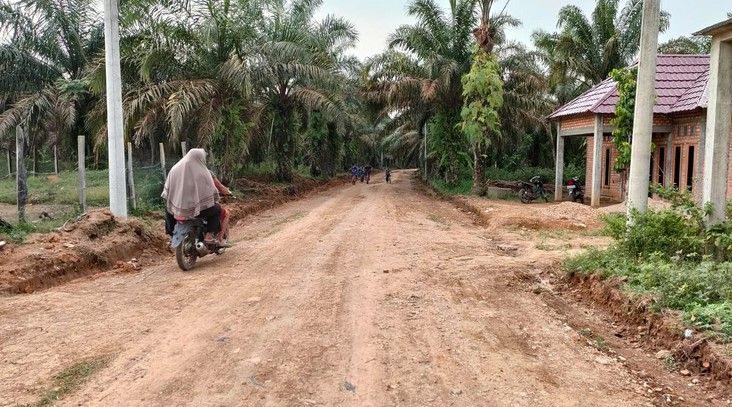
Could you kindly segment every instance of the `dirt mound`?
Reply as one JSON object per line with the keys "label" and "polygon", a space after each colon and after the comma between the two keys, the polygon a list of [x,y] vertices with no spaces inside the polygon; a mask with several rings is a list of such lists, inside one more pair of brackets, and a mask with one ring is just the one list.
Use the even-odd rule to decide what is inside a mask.
{"label": "dirt mound", "polygon": [[0,267],[0,293],[28,293],[40,289],[56,285],[62,282],[115,267],[118,263],[134,258],[136,263],[146,252],[166,250],[166,240],[160,231],[136,219],[122,220],[116,218],[107,210],[95,210],[83,215],[75,221],[66,224],[55,233],[31,235],[26,244],[7,246],[3,249]]}
{"label": "dirt mound", "polygon": [[537,209],[539,216],[562,220],[572,220],[583,223],[593,223],[597,221],[599,214],[597,210],[587,205],[571,202],[560,202],[560,203],[544,206]]}
{"label": "dirt mound", "polygon": [[619,325],[625,327],[617,332],[622,336],[628,336],[651,351],[668,351],[679,369],[683,368],[694,373],[708,375],[728,386],[732,383],[732,361],[726,347],[708,338],[703,333],[694,333],[692,337],[685,337],[684,332],[686,327],[677,312],[667,311],[660,313],[654,311],[652,298],[644,296],[631,296],[622,287],[624,281],[619,279],[607,280],[595,275],[573,274],[567,277],[563,290],[570,291],[580,300],[601,306],[615,317]]}
{"label": "dirt mound", "polygon": [[[626,202],[616,204],[600,208],[599,211],[601,213],[624,213],[627,211]],[[670,203],[666,201],[658,199],[653,198],[648,200],[648,207],[652,209],[657,210],[667,209],[670,207]]]}
{"label": "dirt mound", "polygon": [[237,189],[244,192],[245,196],[241,198],[224,203],[231,215],[231,221],[235,222],[249,215],[254,214],[269,209],[286,202],[304,197],[309,193],[321,191],[345,184],[349,180],[345,177],[340,177],[325,181],[321,181],[303,177],[296,176],[292,184],[279,184],[272,185],[249,179],[240,179],[235,182]]}

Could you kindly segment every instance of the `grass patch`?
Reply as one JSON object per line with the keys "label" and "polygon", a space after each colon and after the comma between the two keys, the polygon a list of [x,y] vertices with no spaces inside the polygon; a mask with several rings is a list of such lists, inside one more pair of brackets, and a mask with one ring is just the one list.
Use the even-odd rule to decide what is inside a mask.
{"label": "grass patch", "polygon": [[75,212],[71,212],[57,217],[53,219],[29,222],[24,222],[13,225],[11,229],[4,228],[0,228],[0,240],[6,239],[14,243],[19,244],[24,242],[30,234],[37,233],[48,233],[56,230],[62,226],[69,220],[77,217],[79,215]]}
{"label": "grass patch", "polygon": [[[79,181],[77,172],[62,172],[57,175],[50,175],[28,176],[28,204],[46,204],[51,203],[55,204],[78,205],[79,201]],[[144,169],[134,169],[136,194],[140,205],[150,205],[159,206],[157,202],[162,191],[164,180],[161,172],[158,168]],[[86,187],[87,205],[92,206],[108,206],[109,199],[108,182],[108,172],[104,170],[87,170],[86,175]],[[0,182],[0,203],[11,204],[16,204],[17,198],[15,178],[2,178]]]}
{"label": "grass patch", "polygon": [[459,180],[455,183],[448,183],[442,179],[436,178],[429,180],[430,185],[438,191],[444,194],[451,195],[467,195],[471,193],[472,187],[472,178],[464,178]]}
{"label": "grass patch", "polygon": [[33,406],[40,407],[50,406],[64,397],[74,392],[86,382],[97,372],[107,366],[110,360],[108,357],[101,357],[78,362],[53,376],[51,385],[48,388],[41,391],[39,400]]}

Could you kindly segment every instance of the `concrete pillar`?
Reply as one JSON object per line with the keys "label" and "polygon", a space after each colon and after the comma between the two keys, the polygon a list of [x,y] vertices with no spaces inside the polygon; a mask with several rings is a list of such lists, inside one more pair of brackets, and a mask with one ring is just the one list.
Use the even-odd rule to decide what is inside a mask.
{"label": "concrete pillar", "polygon": [[695,176],[693,181],[693,185],[695,200],[698,204],[702,204],[703,175],[704,169],[704,161],[706,145],[706,118],[702,118],[700,121],[700,136],[696,161]]}
{"label": "concrete pillar", "polygon": [[591,194],[591,207],[600,207],[601,201],[600,203],[602,180],[603,146],[604,129],[603,116],[601,115],[596,115],[595,118],[594,130],[593,153],[592,179]]}
{"label": "concrete pillar", "polygon": [[673,183],[673,132],[668,133],[666,149],[665,165],[664,166],[665,170],[664,177],[664,183],[666,187],[672,187]]}
{"label": "concrete pillar", "polygon": [[126,179],[122,100],[119,33],[118,21],[119,21],[118,0],[104,0],[105,63],[106,85],[107,115],[109,184],[109,196],[110,210],[114,216],[127,218]]}
{"label": "concrete pillar", "polygon": [[653,111],[656,96],[655,91],[656,66],[660,13],[660,0],[644,0],[643,6],[637,86],[634,117],[632,146],[628,185],[628,191],[627,208],[629,213],[633,210],[643,213],[647,210],[648,202],[650,162],[653,126]]}
{"label": "concrete pillar", "polygon": [[713,38],[712,44],[710,76],[708,84],[709,94],[709,103],[707,113],[707,122],[703,188],[703,203],[711,203],[713,210],[708,219],[710,225],[718,224],[724,221],[726,214],[726,197],[728,180],[729,146],[729,140],[732,123],[732,41],[723,41],[719,38]]}
{"label": "concrete pillar", "polygon": [[557,131],[557,144],[556,148],[555,171],[555,201],[562,201],[563,197],[563,186],[564,154],[564,136],[561,135],[561,131]]}

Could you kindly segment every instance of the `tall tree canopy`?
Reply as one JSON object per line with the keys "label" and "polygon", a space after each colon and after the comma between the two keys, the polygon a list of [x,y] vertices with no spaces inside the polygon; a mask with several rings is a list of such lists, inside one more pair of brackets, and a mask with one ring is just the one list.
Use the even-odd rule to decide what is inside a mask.
{"label": "tall tree canopy", "polygon": [[[564,6],[559,13],[557,25],[560,31],[554,32],[537,31],[533,35],[534,44],[542,52],[545,64],[549,67],[550,88],[560,103],[564,103],[590,87],[606,79],[611,71],[628,65],[639,51],[642,11],[643,0],[627,0],[621,8],[621,0],[597,0],[595,7],[590,16],[586,16],[579,7],[572,5]],[[662,10],[660,25],[661,32],[665,31],[669,24],[669,14]]]}

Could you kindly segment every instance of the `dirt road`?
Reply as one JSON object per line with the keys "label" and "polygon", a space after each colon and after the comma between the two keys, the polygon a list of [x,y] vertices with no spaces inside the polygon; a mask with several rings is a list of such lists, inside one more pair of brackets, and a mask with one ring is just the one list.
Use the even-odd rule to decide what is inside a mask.
{"label": "dirt road", "polygon": [[121,406],[191,405],[198,406],[342,406],[451,406],[636,406],[656,403],[632,371],[579,340],[577,332],[565,324],[564,317],[524,286],[515,272],[541,268],[552,263],[563,254],[531,249],[516,230],[488,229],[474,225],[470,217],[450,204],[421,193],[410,172],[396,172],[394,184],[350,185],[265,212],[235,229],[236,248],[219,258],[203,259],[192,273],[178,272],[173,257],[135,274],[104,275],[59,286],[39,293],[0,298],[0,406],[33,403],[54,374],[81,360],[104,358],[110,362],[79,389],[56,404],[60,405]]}

